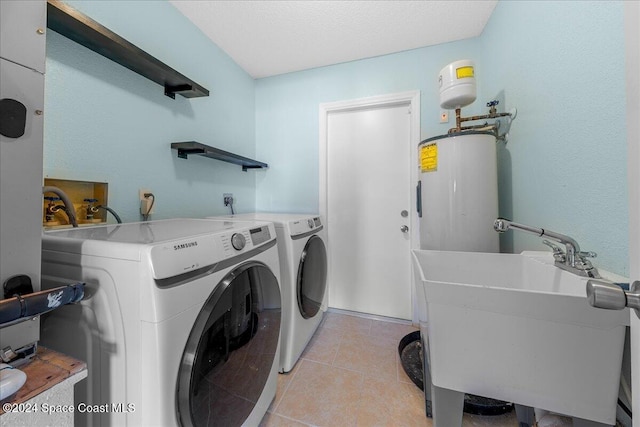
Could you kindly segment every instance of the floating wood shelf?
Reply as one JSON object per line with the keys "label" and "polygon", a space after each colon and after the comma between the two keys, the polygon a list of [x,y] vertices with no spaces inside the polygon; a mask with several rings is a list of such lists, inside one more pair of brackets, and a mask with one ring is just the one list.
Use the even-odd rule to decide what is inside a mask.
{"label": "floating wood shelf", "polygon": [[209,96],[208,90],[157,59],[85,15],[58,0],[48,0],[47,9],[47,27],[101,55],[163,86],[165,90],[165,95],[174,98],[176,93],[188,98]]}
{"label": "floating wood shelf", "polygon": [[222,150],[193,141],[186,142],[181,142],[171,143],[171,148],[177,150],[179,158],[187,159],[189,154],[194,154],[235,164],[242,166],[242,170],[246,172],[249,169],[264,169],[268,168],[268,164],[241,156]]}

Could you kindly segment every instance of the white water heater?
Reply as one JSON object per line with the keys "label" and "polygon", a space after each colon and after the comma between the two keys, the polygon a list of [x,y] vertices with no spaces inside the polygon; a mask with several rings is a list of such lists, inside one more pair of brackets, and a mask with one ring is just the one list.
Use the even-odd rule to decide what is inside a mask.
{"label": "white water heater", "polygon": [[476,131],[469,131],[439,136],[424,140],[419,145],[420,173],[420,196],[421,202],[420,235],[421,249],[482,252],[499,252],[499,237],[493,228],[493,222],[498,216],[498,202],[496,140],[492,132]]}

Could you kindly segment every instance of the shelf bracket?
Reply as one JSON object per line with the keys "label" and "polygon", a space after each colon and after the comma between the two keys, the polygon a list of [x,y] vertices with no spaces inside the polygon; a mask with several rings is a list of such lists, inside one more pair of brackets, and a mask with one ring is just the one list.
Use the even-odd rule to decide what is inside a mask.
{"label": "shelf bracket", "polygon": [[173,99],[175,99],[175,95],[176,93],[180,93],[189,92],[193,90],[193,86],[188,84],[182,84],[184,85],[179,85],[175,86],[165,85],[165,89],[164,94],[169,97]]}
{"label": "shelf bracket", "polygon": [[177,157],[183,159],[188,159],[188,155],[191,154],[199,154],[201,155],[206,153],[204,149],[193,148],[191,149],[186,149],[178,148],[177,150],[178,152]]}

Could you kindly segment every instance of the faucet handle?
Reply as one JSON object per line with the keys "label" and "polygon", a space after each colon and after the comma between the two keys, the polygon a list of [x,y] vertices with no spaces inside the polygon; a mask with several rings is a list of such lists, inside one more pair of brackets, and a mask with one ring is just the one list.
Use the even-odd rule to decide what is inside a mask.
{"label": "faucet handle", "polygon": [[593,258],[597,257],[597,253],[590,251],[582,251],[575,254],[578,256],[584,258]]}
{"label": "faucet handle", "polygon": [[542,243],[548,246],[552,249],[554,253],[561,252],[562,252],[561,248],[548,240],[544,239],[543,241],[542,239]]}
{"label": "faucet handle", "polygon": [[566,258],[565,254],[560,247],[546,239],[542,241],[542,243],[548,246],[552,249],[554,258],[555,261],[560,262],[565,262]]}
{"label": "faucet handle", "polygon": [[[594,258],[598,256],[595,252],[587,251],[581,251],[576,253],[576,258],[575,260],[576,264],[576,268],[583,270],[593,270],[593,267],[591,263],[587,258]],[[596,276],[591,276],[594,277]]]}
{"label": "faucet handle", "polygon": [[597,270],[587,258],[594,258],[598,255],[594,252],[588,251],[584,252],[582,251],[576,253],[575,264],[575,268],[583,273],[588,276],[597,279],[601,278]]}

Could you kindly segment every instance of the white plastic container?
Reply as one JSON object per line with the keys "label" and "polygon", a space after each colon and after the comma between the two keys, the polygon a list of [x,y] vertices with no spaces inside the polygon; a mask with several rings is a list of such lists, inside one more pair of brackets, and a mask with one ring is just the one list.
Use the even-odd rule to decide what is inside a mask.
{"label": "white plastic container", "polygon": [[[630,318],[626,310],[602,310],[592,307],[586,302],[585,289],[588,279],[555,267],[551,252],[524,252],[517,254],[413,250],[413,260],[418,288],[422,287],[429,318],[427,350],[433,386],[450,391],[473,394],[525,405],[612,426],[615,421],[626,328]],[[459,415],[450,411],[445,400],[444,407],[437,408],[437,396],[434,396],[434,414],[462,418],[462,404]],[[628,279],[600,269],[602,277],[615,282],[628,282]],[[447,417],[440,425],[461,426]],[[456,400],[448,394],[449,401]]]}
{"label": "white plastic container", "polygon": [[459,60],[448,65],[441,70],[439,75],[440,97],[440,107],[448,110],[465,107],[475,101],[476,97],[476,84],[474,62],[470,60]]}
{"label": "white plastic container", "polygon": [[422,216],[420,220],[421,249],[481,252],[499,252],[499,237],[493,228],[493,223],[498,215],[497,164],[495,137],[489,132],[472,132],[444,135],[425,140],[419,144],[419,153],[421,177],[421,194]]}

